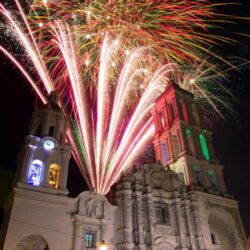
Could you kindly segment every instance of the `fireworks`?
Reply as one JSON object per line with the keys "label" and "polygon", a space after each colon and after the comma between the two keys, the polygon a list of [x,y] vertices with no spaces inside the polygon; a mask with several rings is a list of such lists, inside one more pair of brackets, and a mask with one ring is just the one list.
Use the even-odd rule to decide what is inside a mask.
{"label": "fireworks", "polygon": [[6,27],[11,30],[24,51],[24,56],[29,59],[28,65],[32,65],[32,71],[29,67],[25,67],[5,48],[0,45],[0,50],[20,69],[42,100],[46,102],[45,95],[55,89],[61,96],[60,104],[71,121],[71,128],[68,133],[68,137],[73,147],[73,154],[91,190],[105,194],[123,171],[130,167],[133,162],[142,152],[146,145],[151,142],[154,134],[154,125],[150,112],[154,104],[155,99],[163,92],[168,82],[173,75],[185,89],[194,90],[204,94],[205,98],[213,104],[212,100],[207,91],[200,89],[196,79],[198,75],[194,75],[190,78],[179,72],[181,67],[193,66],[201,62],[205,66],[209,63],[203,59],[205,53],[213,55],[208,49],[207,44],[214,45],[222,41],[229,42],[232,40],[213,35],[208,32],[212,26],[209,21],[219,22],[213,9],[215,6],[206,1],[196,1],[192,0],[180,1],[132,1],[88,1],[82,2],[76,1],[34,0],[26,14],[17,0],[14,0],[18,9],[18,13],[14,15],[0,4],[0,11],[6,22]]}

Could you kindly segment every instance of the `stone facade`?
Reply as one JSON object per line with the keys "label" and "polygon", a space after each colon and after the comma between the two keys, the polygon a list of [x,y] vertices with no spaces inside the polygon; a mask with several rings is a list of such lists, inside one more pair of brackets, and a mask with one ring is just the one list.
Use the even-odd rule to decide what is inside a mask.
{"label": "stone facade", "polygon": [[118,236],[117,249],[202,249],[206,250],[213,249],[228,250],[233,249],[238,250],[248,249],[247,247],[244,233],[240,218],[238,214],[237,202],[231,199],[212,194],[202,192],[194,190],[187,190],[175,172],[171,170],[165,170],[162,165],[154,164],[146,165],[134,172],[123,177],[121,181],[117,186],[116,196],[121,225],[118,225]]}
{"label": "stone facade", "polygon": [[[171,170],[165,170],[162,165],[154,164],[141,166],[143,167],[124,176],[116,186],[115,196],[117,205],[112,206],[104,196],[91,192],[83,192],[76,198],[69,198],[55,194],[40,192],[22,188],[15,188],[11,205],[11,213],[8,223],[8,228],[3,250],[44,250],[48,249],[67,250],[97,249],[102,241],[105,241],[109,249],[127,250],[138,249],[170,250],[175,249],[224,250],[244,250],[248,248],[238,211],[237,202],[231,199],[216,195],[193,190],[187,190],[175,172]],[[92,246],[88,246],[86,235],[92,236]]]}

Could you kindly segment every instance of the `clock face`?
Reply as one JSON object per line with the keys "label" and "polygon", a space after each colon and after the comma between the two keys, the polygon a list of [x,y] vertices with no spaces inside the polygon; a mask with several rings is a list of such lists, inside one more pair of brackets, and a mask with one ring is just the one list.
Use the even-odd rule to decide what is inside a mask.
{"label": "clock face", "polygon": [[49,139],[45,139],[47,140],[44,140],[43,145],[46,150],[52,150],[55,146],[55,142]]}

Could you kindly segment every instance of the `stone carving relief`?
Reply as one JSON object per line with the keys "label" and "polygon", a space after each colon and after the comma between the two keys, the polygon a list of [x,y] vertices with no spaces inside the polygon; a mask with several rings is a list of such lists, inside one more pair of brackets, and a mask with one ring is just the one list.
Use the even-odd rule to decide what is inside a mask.
{"label": "stone carving relief", "polygon": [[172,226],[164,225],[156,224],[155,227],[155,231],[157,234],[166,235],[174,235],[174,231]]}
{"label": "stone carving relief", "polygon": [[38,235],[31,235],[22,239],[18,242],[15,250],[49,250],[47,242],[40,236]]}

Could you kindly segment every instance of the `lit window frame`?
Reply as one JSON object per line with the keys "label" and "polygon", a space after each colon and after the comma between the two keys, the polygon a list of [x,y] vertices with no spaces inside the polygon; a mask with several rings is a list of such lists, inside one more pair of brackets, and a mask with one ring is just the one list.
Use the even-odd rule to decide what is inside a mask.
{"label": "lit window frame", "polygon": [[85,248],[92,249],[90,248],[95,248],[96,246],[96,232],[94,231],[86,231],[84,237],[84,244]]}

